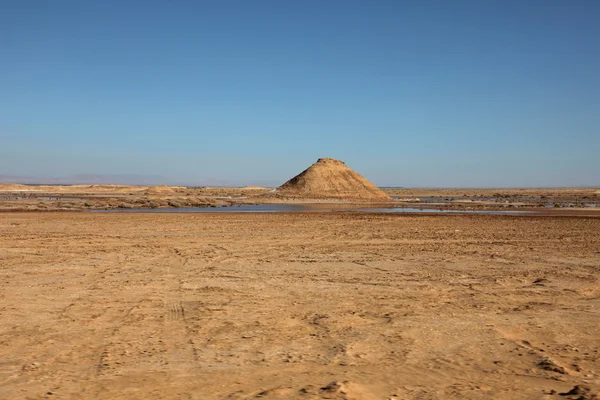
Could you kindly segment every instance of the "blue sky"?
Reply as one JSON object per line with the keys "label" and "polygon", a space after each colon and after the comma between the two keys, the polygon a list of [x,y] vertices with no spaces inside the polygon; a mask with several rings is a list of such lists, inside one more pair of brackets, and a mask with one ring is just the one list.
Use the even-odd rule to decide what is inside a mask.
{"label": "blue sky", "polygon": [[310,1],[66,1],[0,0],[0,175],[58,176],[81,174],[158,174],[189,183],[217,180],[245,184],[260,182],[282,183],[321,157],[337,157],[379,185],[418,186],[555,186],[600,185],[600,2],[538,0]]}

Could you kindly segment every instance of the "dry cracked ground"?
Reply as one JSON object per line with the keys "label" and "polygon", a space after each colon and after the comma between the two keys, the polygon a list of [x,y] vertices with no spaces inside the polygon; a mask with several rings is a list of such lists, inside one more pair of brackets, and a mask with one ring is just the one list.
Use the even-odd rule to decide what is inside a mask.
{"label": "dry cracked ground", "polygon": [[600,388],[600,217],[528,217],[469,215],[394,215],[330,212],[322,213],[220,214],[0,213],[0,399],[543,399],[594,399]]}

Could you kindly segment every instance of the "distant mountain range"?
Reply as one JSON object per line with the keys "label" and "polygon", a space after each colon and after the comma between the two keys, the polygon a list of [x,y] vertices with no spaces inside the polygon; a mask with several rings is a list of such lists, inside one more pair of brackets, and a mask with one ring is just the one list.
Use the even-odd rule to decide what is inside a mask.
{"label": "distant mountain range", "polygon": [[209,179],[195,182],[191,181],[180,181],[159,175],[144,175],[122,174],[109,175],[87,174],[80,174],[71,176],[57,177],[12,176],[8,175],[0,175],[0,184],[19,184],[42,185],[63,185],[86,184],[107,184],[130,185],[140,185],[144,186],[157,185],[182,186],[206,186],[229,187],[252,185],[274,187],[279,185],[280,183],[272,181],[255,181],[246,183],[242,182],[228,181]]}
{"label": "distant mountain range", "polygon": [[64,185],[81,184],[111,184],[134,185],[159,185],[163,184],[172,185],[177,185],[181,183],[163,176],[157,175],[106,175],[84,174],[79,174],[62,177],[43,177],[21,176],[14,176],[0,175],[0,183],[38,184],[53,185],[66,184]]}

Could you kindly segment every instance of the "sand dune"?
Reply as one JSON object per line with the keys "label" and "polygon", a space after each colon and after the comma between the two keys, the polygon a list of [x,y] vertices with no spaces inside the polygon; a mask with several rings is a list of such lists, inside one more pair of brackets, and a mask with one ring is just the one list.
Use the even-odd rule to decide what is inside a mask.
{"label": "sand dune", "polygon": [[160,186],[153,186],[147,189],[145,193],[152,194],[164,194],[175,193],[175,189],[174,191],[171,187],[164,185]]}

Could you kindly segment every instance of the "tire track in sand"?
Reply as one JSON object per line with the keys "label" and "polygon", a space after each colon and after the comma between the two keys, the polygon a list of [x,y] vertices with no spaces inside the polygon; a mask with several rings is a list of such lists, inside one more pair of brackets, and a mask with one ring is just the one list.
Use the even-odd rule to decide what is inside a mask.
{"label": "tire track in sand", "polygon": [[194,367],[198,362],[197,351],[193,340],[185,313],[184,291],[183,287],[185,275],[185,269],[188,259],[177,249],[173,249],[173,256],[165,259],[166,275],[167,281],[165,282],[163,298],[165,317],[163,321],[162,341],[165,347],[166,353],[166,367],[170,369],[189,369]]}

